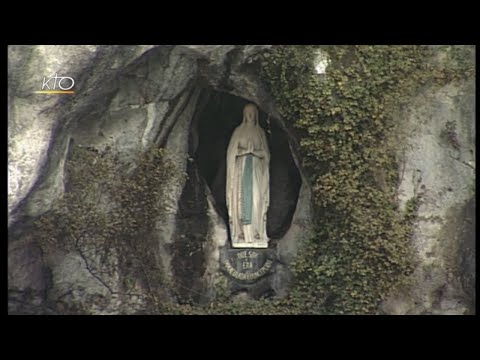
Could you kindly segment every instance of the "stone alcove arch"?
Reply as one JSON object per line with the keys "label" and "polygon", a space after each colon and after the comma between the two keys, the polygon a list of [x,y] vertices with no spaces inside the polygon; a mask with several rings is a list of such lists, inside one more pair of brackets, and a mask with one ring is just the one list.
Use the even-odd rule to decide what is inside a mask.
{"label": "stone alcove arch", "polygon": [[[244,106],[251,101],[239,96],[216,90],[211,87],[204,87],[201,91],[190,123],[188,141],[187,179],[178,202],[178,210],[175,221],[175,231],[172,241],[172,269],[174,277],[181,286],[176,288],[179,301],[201,302],[209,298],[209,290],[205,291],[205,285],[212,273],[218,272],[219,262],[215,252],[229,244],[228,218],[225,197],[226,175],[226,152],[233,130],[241,123]],[[268,114],[259,106],[259,123],[266,132],[271,154],[270,169],[270,205],[267,214],[267,232],[272,247],[277,248],[280,259],[288,263],[294,254],[299,235],[303,227],[302,220],[308,212],[309,194],[291,149],[289,136],[278,119]],[[246,290],[252,297],[272,291],[279,294],[285,291],[289,276],[287,268],[281,266],[269,281],[262,281]],[[240,286],[239,290],[245,290]]]}
{"label": "stone alcove arch", "polygon": [[[197,164],[199,173],[205,181],[215,201],[215,209],[227,224],[228,221],[225,197],[226,167],[226,152],[229,141],[235,127],[239,125],[242,119],[243,107],[250,102],[246,99],[226,93],[213,90],[206,90],[200,100],[199,109],[192,124],[192,137],[191,155]],[[287,134],[281,128],[278,119],[271,117],[259,108],[260,124],[266,133],[271,154],[270,171],[270,205],[267,215],[267,234],[273,240],[283,237],[290,226],[297,202],[300,188],[302,182],[301,177],[290,150]]]}

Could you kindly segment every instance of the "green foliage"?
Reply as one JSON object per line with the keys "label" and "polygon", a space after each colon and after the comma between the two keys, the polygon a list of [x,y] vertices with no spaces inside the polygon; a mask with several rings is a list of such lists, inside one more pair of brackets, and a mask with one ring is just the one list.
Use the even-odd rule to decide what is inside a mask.
{"label": "green foliage", "polygon": [[[135,294],[135,287],[142,286],[151,297],[150,301],[155,301],[155,288],[163,283],[159,267],[152,250],[156,248],[153,239],[149,236],[155,221],[166,207],[167,201],[164,185],[168,179],[178,173],[174,164],[165,157],[164,149],[153,147],[138,155],[133,172],[127,173],[128,165],[120,162],[116,154],[109,151],[100,152],[94,148],[75,147],[66,163],[66,193],[51,209],[36,221],[37,231],[42,248],[48,253],[58,251],[74,251],[82,257],[89,272],[113,293]],[[118,272],[122,279],[122,288],[113,288],[111,279]]]}
{"label": "green foliage", "polygon": [[[293,266],[296,284],[290,296],[293,301],[309,302],[307,313],[350,314],[374,313],[379,303],[389,291],[411,273],[413,254],[409,241],[411,224],[414,219],[416,207],[410,206],[404,215],[397,210],[398,165],[394,149],[388,138],[396,126],[390,115],[408,102],[411,96],[423,85],[437,80],[428,61],[432,55],[432,48],[420,46],[282,46],[274,49],[262,62],[262,76],[272,92],[285,119],[299,134],[302,158],[311,176],[316,216],[316,236],[306,241]],[[317,76],[313,68],[313,60],[318,49],[328,53],[331,60],[326,77]]]}

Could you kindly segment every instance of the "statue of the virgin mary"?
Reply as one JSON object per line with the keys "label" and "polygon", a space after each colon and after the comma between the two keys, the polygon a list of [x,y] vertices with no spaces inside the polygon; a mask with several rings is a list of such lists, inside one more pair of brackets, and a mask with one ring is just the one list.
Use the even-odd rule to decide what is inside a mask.
{"label": "statue of the virgin mary", "polygon": [[248,103],[243,110],[243,121],[233,132],[227,151],[227,158],[226,201],[228,210],[230,231],[233,248],[268,248],[268,239],[266,229],[267,211],[269,204],[269,168],[270,154],[266,137],[264,130],[260,127],[257,106]]}

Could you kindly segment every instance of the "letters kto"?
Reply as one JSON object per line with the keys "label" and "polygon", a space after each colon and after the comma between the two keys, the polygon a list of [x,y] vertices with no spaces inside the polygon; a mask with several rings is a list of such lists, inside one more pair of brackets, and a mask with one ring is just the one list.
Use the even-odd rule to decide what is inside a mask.
{"label": "letters kto", "polygon": [[[44,76],[43,81],[42,90],[56,90],[58,85],[58,89],[66,91],[69,90],[73,88],[75,83],[74,79],[71,77],[64,77],[58,76],[57,72],[55,75],[48,78]],[[51,89],[52,84],[51,81],[54,80],[53,82],[53,86]]]}

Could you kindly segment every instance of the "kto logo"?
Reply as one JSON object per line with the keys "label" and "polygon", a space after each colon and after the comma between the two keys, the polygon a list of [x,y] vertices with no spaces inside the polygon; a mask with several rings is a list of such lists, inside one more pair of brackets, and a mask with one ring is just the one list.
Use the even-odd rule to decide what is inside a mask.
{"label": "kto logo", "polygon": [[48,78],[46,77],[43,78],[42,90],[38,91],[35,91],[35,93],[52,94],[74,94],[74,90],[70,90],[74,87],[75,82],[72,77],[61,77],[57,74]]}

